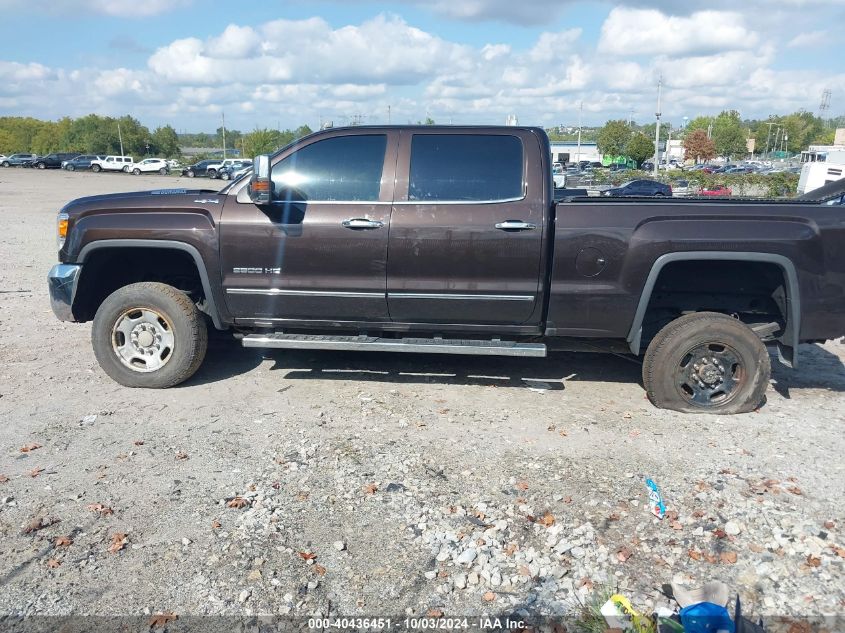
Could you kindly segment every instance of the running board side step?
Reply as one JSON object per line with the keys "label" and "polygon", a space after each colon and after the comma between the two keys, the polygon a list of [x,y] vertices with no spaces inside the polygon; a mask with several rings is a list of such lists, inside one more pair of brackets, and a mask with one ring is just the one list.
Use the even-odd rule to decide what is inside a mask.
{"label": "running board side step", "polygon": [[349,351],[367,351],[483,355],[531,357],[546,357],[547,349],[545,344],[495,340],[424,338],[385,338],[370,336],[331,336],[273,333],[271,334],[251,334],[243,337],[242,341],[243,347],[260,348],[310,349],[319,349]]}

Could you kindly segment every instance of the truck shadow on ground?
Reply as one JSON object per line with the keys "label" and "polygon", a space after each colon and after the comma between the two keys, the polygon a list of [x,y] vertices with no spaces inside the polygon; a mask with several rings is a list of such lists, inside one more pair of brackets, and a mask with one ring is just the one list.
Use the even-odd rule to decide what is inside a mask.
{"label": "truck shadow on ground", "polygon": [[279,372],[279,377],[288,380],[327,380],[419,384],[438,384],[480,386],[503,386],[549,390],[564,390],[564,380],[619,382],[636,384],[640,380],[641,366],[637,359],[603,354],[554,352],[545,358],[498,357],[303,350],[269,350],[245,349],[236,341],[216,337],[211,340],[205,362],[196,375],[185,385],[198,385],[216,382],[250,371],[266,360],[272,360],[271,372]]}
{"label": "truck shadow on ground", "polygon": [[[836,392],[845,392],[845,367],[840,357],[820,345],[810,344],[800,345],[799,354],[799,365],[797,369],[792,369],[778,362],[776,354],[771,356],[772,366],[772,386],[778,394],[787,399],[791,399],[790,388],[799,389],[823,389]],[[842,344],[836,341],[836,345]]]}
{"label": "truck shadow on ground", "polygon": [[[605,382],[641,384],[641,365],[636,358],[608,354],[553,352],[546,358],[495,357],[302,350],[269,350],[245,349],[235,339],[219,336],[211,339],[206,360],[198,373],[185,385],[199,385],[217,382],[249,372],[266,360],[273,361],[271,371],[280,372],[280,377],[289,380],[327,380],[416,384],[432,384],[531,388],[545,390],[563,390],[565,381]],[[845,391],[845,366],[837,355],[818,345],[801,345],[799,369],[787,368],[772,357],[772,381],[774,389],[785,398],[790,399],[790,389],[822,389],[839,392]]]}

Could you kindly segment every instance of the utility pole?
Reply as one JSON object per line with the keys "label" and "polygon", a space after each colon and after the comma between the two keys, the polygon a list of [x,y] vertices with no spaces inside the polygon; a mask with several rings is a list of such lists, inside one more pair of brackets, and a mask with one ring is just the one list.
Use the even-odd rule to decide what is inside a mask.
{"label": "utility pole", "polygon": [[580,169],[581,144],[582,122],[583,104],[582,100],[579,105],[579,119],[577,149],[577,163]]}
{"label": "utility pole", "polygon": [[658,176],[659,158],[660,119],[661,115],[661,101],[662,75],[658,82],[658,91],[657,104],[656,119],[655,142],[654,176],[655,178]]}
{"label": "utility pole", "polygon": [[119,119],[117,123],[118,128],[119,138],[121,156],[125,155],[124,154],[124,150],[120,125]]}
{"label": "utility pole", "polygon": [[226,139],[225,118],[225,114],[226,113],[222,112],[222,130],[223,152],[223,159],[226,160]]}
{"label": "utility pole", "polygon": [[388,123],[389,126],[391,123],[391,107],[389,104],[387,107]]}
{"label": "utility pole", "polygon": [[766,157],[768,158],[769,151],[770,147],[770,142],[771,136],[772,126],[777,124],[771,122],[765,123],[768,127],[767,139],[766,148]]}

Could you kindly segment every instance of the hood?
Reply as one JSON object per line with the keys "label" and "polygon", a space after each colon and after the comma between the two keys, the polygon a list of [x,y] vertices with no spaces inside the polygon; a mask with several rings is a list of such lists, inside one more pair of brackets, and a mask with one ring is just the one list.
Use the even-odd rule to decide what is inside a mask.
{"label": "hood", "polygon": [[75,215],[89,211],[106,210],[114,212],[122,210],[137,209],[171,209],[175,208],[217,206],[222,203],[225,196],[219,195],[218,191],[209,189],[198,189],[171,188],[134,192],[126,192],[83,197],[72,200],[63,207],[62,211],[71,215]]}

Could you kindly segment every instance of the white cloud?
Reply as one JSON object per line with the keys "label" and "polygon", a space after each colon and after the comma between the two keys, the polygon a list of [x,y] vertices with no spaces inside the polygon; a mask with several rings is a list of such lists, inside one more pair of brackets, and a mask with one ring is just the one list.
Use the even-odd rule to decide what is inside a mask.
{"label": "white cloud", "polygon": [[744,26],[744,16],[734,12],[704,11],[694,13],[688,17],[671,16],[652,9],[614,8],[603,24],[598,48],[601,52],[616,55],[658,55],[662,54],[681,55],[711,53],[724,51],[752,49],[758,42],[758,36]]}
{"label": "white cloud", "polygon": [[363,83],[388,81],[393,85],[414,84],[443,67],[462,68],[470,47],[449,42],[409,25],[398,17],[381,15],[357,26],[352,25],[334,29],[324,20],[317,18],[305,20],[275,20],[255,29],[230,25],[221,36],[204,41],[194,38],[178,40],[157,50],[149,60],[149,68],[158,75],[174,83],[201,85],[233,80],[277,83]]}
{"label": "white cloud", "polygon": [[787,46],[791,48],[813,48],[827,43],[831,38],[831,34],[825,30],[816,30],[807,32],[800,33],[794,37],[788,42]]}
{"label": "white cloud", "polygon": [[62,15],[99,14],[123,18],[146,17],[158,15],[176,10],[191,5],[194,0],[33,0],[0,0],[0,10],[7,11],[14,11],[39,12]]}
{"label": "white cloud", "polygon": [[[733,13],[707,11],[680,18],[641,9],[617,8],[609,12],[599,47],[587,42],[579,28],[537,34],[533,40],[518,47],[497,41],[472,46],[449,40],[415,27],[395,16],[383,15],[355,24],[337,27],[322,19],[276,20],[261,24],[232,24],[209,37],[177,39],[150,54],[145,68],[55,68],[35,63],[0,62],[0,112],[38,116],[129,113],[153,125],[169,122],[190,129],[214,129],[223,110],[229,123],[244,130],[267,125],[317,124],[319,116],[340,124],[359,112],[370,123],[386,123],[389,105],[393,122],[418,121],[428,113],[437,120],[470,123],[502,123],[507,114],[516,113],[523,123],[549,124],[576,121],[579,102],[583,101],[585,122],[633,116],[640,121],[653,118],[658,75],[665,77],[663,113],[671,120],[732,107],[750,116],[814,108],[823,87],[832,88],[836,96],[845,92],[845,75],[834,72],[775,71],[780,50]],[[713,27],[729,19],[732,27],[713,34]],[[714,49],[701,34],[711,33],[718,44]],[[626,19],[634,36],[618,30]]]}

